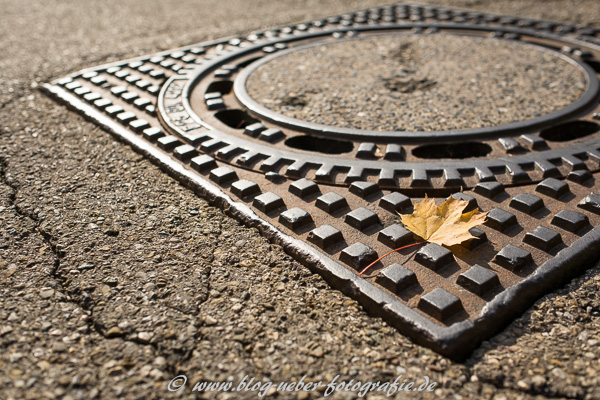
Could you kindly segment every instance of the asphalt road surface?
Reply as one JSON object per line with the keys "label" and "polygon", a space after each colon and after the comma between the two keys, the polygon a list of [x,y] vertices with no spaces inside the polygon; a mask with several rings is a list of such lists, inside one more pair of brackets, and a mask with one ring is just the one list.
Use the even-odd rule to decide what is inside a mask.
{"label": "asphalt road surface", "polygon": [[[437,383],[434,391],[412,392],[401,398],[469,399],[600,398],[600,268],[596,267],[540,301],[461,364],[412,343],[380,319],[371,317],[354,301],[334,290],[261,236],[206,203],[103,130],[45,96],[39,89],[40,84],[82,68],[197,42],[383,4],[374,0],[322,1],[272,1],[108,0],[100,2],[65,0],[55,1],[1,0],[0,9],[0,350],[0,399],[153,399],[180,398],[257,399],[257,392],[191,393],[192,384],[203,381],[240,383],[244,376],[263,382],[329,382],[339,373],[338,381],[391,382],[398,376],[421,385],[425,378]],[[489,11],[600,26],[600,3],[596,0],[568,1],[474,1],[437,2]],[[267,398],[294,399],[322,398],[323,388],[313,392],[266,392]],[[189,378],[185,389],[169,392],[166,384],[182,373]],[[336,392],[327,397],[335,399],[355,399],[357,392]],[[366,395],[371,400],[387,398],[383,392]]]}

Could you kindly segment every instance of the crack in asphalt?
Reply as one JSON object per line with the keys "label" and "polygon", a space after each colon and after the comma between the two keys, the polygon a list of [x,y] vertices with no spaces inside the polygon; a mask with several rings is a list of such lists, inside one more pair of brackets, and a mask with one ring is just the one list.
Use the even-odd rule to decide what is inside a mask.
{"label": "crack in asphalt", "polygon": [[[93,311],[90,305],[86,305],[83,301],[77,301],[69,294],[69,290],[64,285],[65,279],[60,273],[61,261],[64,257],[64,252],[56,243],[58,239],[44,228],[44,221],[40,220],[37,215],[20,208],[16,202],[17,196],[20,189],[18,185],[13,180],[8,178],[8,162],[5,157],[0,157],[0,183],[8,186],[11,190],[8,197],[9,204],[15,209],[16,214],[33,222],[35,226],[35,230],[50,249],[53,255],[54,261],[52,268],[49,275],[60,283],[61,292],[67,301],[82,309],[89,316],[86,320],[89,331],[94,331],[99,335],[106,340],[112,340],[116,339],[141,345],[152,347],[157,355],[162,355],[163,353],[160,346],[156,343],[142,341],[122,336],[109,337],[104,333],[101,325],[94,317]],[[166,366],[166,372],[171,376],[177,376],[180,372],[176,365],[172,365],[168,360]],[[181,361],[186,361],[190,359],[193,353],[193,348],[183,354]]]}

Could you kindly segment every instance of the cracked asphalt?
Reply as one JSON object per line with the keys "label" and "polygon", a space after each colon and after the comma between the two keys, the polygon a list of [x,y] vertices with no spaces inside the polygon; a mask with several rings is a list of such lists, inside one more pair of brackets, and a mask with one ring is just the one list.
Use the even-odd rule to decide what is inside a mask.
{"label": "cracked asphalt", "polygon": [[[433,392],[412,392],[403,398],[444,399],[600,399],[600,267],[595,267],[542,300],[460,364],[412,343],[378,318],[371,317],[354,301],[333,290],[276,246],[194,195],[109,134],[39,92],[39,84],[81,68],[215,38],[382,4],[372,0],[322,1],[238,1],[105,1],[101,2],[1,0],[0,29],[0,209],[0,399],[163,399],[167,398],[256,399],[256,393],[191,393],[190,388],[169,393],[166,385],[175,375],[186,374],[190,381],[240,381],[245,374],[263,381],[328,381],[340,373],[340,380],[393,381],[397,375],[420,383],[425,375],[439,384]],[[599,26],[600,4],[596,0],[560,1],[454,1],[453,5]],[[323,393],[268,393],[267,397],[286,399],[321,398]],[[353,399],[356,392],[337,392],[328,398]],[[373,400],[386,398],[373,392],[365,398]]]}

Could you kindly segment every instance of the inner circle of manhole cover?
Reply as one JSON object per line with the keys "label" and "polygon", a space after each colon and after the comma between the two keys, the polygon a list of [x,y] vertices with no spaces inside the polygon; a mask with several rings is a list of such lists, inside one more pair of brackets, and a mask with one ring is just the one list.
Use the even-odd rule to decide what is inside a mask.
{"label": "inner circle of manhole cover", "polygon": [[238,85],[242,91],[245,87],[252,101],[249,107],[254,109],[258,103],[272,111],[301,121],[344,128],[372,131],[442,131],[476,129],[524,121],[557,111],[571,104],[584,93],[588,81],[582,68],[563,54],[519,41],[475,36],[440,34],[386,34],[338,41],[320,42],[264,59],[249,67],[250,73],[245,85]]}
{"label": "inner circle of manhole cover", "polygon": [[[227,150],[215,153],[218,158],[252,170],[277,173],[290,178],[303,177],[313,181],[348,186],[356,181],[373,181],[381,187],[419,190],[471,188],[481,182],[496,180],[507,185],[541,180],[551,175],[565,176],[564,157],[574,158],[588,147],[579,141],[557,139],[552,130],[594,132],[600,127],[591,117],[600,93],[597,74],[587,60],[569,50],[570,40],[540,31],[462,24],[443,25],[410,23],[401,25],[347,27],[333,30],[307,26],[298,31],[265,33],[242,45],[231,46],[219,57],[210,58],[184,78],[175,76],[165,86],[158,100],[160,118],[181,136],[206,129],[218,131]],[[193,124],[182,123],[181,116],[192,120]]]}
{"label": "inner circle of manhole cover", "polygon": [[[46,90],[127,142],[181,182],[230,215],[257,229],[329,282],[418,342],[460,359],[551,289],[594,264],[600,244],[600,119],[598,74],[600,70],[600,31],[596,29],[431,6],[396,4],[213,41],[87,69],[45,85]],[[391,251],[421,241],[404,226],[397,214],[409,214],[426,195],[439,205],[449,196],[467,201],[466,212],[478,208],[488,213],[485,224],[470,230],[473,238],[448,248],[434,244]],[[371,263],[369,274],[360,274]]]}

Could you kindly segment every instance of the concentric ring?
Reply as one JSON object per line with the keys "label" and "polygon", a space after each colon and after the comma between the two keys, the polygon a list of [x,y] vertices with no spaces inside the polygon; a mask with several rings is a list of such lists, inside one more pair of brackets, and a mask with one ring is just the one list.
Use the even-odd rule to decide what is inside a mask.
{"label": "concentric ring", "polygon": [[[400,131],[383,131],[356,129],[315,123],[287,116],[266,107],[252,97],[249,93],[247,87],[247,82],[250,76],[263,66],[279,58],[287,56],[294,52],[329,43],[333,41],[319,41],[295,47],[261,58],[242,70],[234,82],[234,92],[238,100],[252,113],[280,126],[320,136],[331,136],[351,140],[386,141],[400,143],[428,140],[460,141],[464,140],[516,135],[545,128],[575,116],[582,114],[598,101],[600,85],[594,70],[588,65],[570,56],[548,48],[528,43],[522,43],[527,46],[534,46],[539,50],[549,52],[576,67],[584,76],[587,82],[585,90],[582,95],[570,104],[560,109],[542,116],[505,124],[483,128],[418,132]],[[465,27],[456,27],[457,32],[462,32]],[[479,27],[484,32],[486,30]],[[351,38],[345,40],[355,40]]]}

